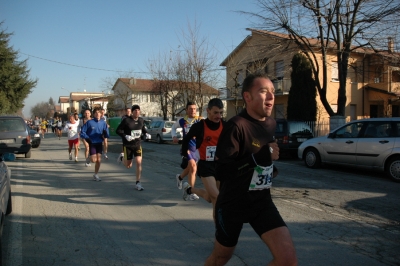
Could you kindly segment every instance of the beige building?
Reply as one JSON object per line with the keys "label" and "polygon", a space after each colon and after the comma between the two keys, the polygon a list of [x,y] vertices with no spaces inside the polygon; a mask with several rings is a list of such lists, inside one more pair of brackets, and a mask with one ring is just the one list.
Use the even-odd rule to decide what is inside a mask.
{"label": "beige building", "polygon": [[[292,70],[290,66],[293,55],[301,51],[290,39],[288,35],[260,30],[248,29],[251,33],[227,57],[220,65],[226,67],[226,85],[228,102],[227,107],[228,119],[244,108],[240,93],[242,83],[247,74],[259,71],[266,73],[273,82],[276,90],[275,99],[275,106],[273,116],[277,118],[286,118],[287,101],[291,85],[290,75]],[[348,70],[346,92],[347,99],[345,111],[347,121],[365,117],[400,116],[400,54],[394,51],[393,40],[389,39],[388,44],[388,50],[377,52],[366,49],[359,49],[351,53]],[[331,50],[328,59],[328,84],[326,92],[327,100],[332,108],[336,113],[339,84],[335,51]],[[322,105],[318,94],[317,99],[318,107],[317,120],[324,120],[330,117]],[[311,44],[317,44],[317,40],[309,39]],[[320,78],[322,80],[322,73]]]}
{"label": "beige building", "polygon": [[104,108],[107,113],[108,98],[104,93],[100,92],[71,92],[69,96],[60,96],[58,102],[60,105],[60,111],[66,114],[75,112],[80,113],[82,110],[82,106],[87,102],[92,109],[96,107]]}
{"label": "beige building", "polygon": [[[122,115],[125,107],[130,107],[134,104],[138,104],[141,109],[141,115],[145,117],[163,117],[160,102],[160,96],[157,92],[157,90],[154,86],[156,85],[154,81],[149,79],[122,78],[118,78],[112,89],[114,93],[114,101],[115,109],[119,111],[119,115]],[[175,106],[168,105],[168,111],[170,115],[173,111],[177,116],[184,109],[188,96],[189,88],[186,92],[180,93],[172,89],[171,89],[168,97],[174,97],[178,100],[175,101]],[[202,84],[204,97],[203,102],[207,103],[210,98],[218,96],[219,91],[205,84]],[[168,86],[174,85],[174,81],[166,82]],[[158,83],[159,86],[163,86],[162,83]],[[205,106],[203,110],[203,114],[205,110]]]}

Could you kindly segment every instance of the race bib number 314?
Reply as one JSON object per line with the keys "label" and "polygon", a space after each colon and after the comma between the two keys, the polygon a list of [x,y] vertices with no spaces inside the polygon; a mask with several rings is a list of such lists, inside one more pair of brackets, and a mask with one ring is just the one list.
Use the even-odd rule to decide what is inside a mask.
{"label": "race bib number 314", "polygon": [[271,165],[266,167],[260,166],[257,165],[254,170],[251,182],[249,188],[249,190],[259,190],[268,189],[270,188],[272,184],[273,164]]}

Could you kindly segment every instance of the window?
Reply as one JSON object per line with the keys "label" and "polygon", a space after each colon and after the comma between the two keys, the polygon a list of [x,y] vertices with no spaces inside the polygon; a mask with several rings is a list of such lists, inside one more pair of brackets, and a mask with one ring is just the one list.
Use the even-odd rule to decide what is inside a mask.
{"label": "window", "polygon": [[331,81],[337,82],[339,81],[338,68],[338,62],[332,62],[331,67]]}
{"label": "window", "polygon": [[346,126],[340,129],[335,133],[335,137],[338,138],[356,138],[358,135],[363,125],[363,123],[357,122],[358,123],[353,123]]}
{"label": "window", "polygon": [[377,66],[379,67],[376,67],[375,72],[374,83],[379,83],[383,82],[383,73],[382,75],[383,70],[381,66]]}
{"label": "window", "polygon": [[370,122],[367,127],[364,133],[363,137],[366,138],[377,138],[393,136],[393,134],[391,128],[391,123],[389,122]]}
{"label": "window", "polygon": [[275,64],[275,77],[278,79],[283,79],[284,73],[284,61],[282,60],[280,61],[276,61]]}
{"label": "window", "polygon": [[245,71],[242,69],[238,69],[236,75],[237,73],[237,83],[240,85],[238,86],[242,86],[245,76]]}
{"label": "window", "polygon": [[156,94],[150,94],[150,102],[157,102],[157,100],[158,98]]}
{"label": "window", "polygon": [[351,120],[355,120],[357,119],[356,112],[356,106],[355,104],[351,104],[350,107],[350,118]]}
{"label": "window", "polygon": [[281,118],[285,118],[284,113],[284,105],[282,104],[278,104],[274,106],[275,112],[275,118],[277,119]]}

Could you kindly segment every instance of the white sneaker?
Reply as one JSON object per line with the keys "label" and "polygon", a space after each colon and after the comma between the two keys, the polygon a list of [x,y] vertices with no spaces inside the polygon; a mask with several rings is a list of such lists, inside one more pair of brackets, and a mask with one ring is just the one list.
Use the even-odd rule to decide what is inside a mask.
{"label": "white sneaker", "polygon": [[101,181],[101,178],[96,174],[94,174],[93,177],[95,181]]}
{"label": "white sneaker", "polygon": [[91,164],[89,163],[85,163],[86,168],[87,167],[91,166]]}
{"label": "white sneaker", "polygon": [[191,188],[190,187],[190,186],[186,181],[183,185],[183,198],[186,202],[188,200],[192,201],[199,200],[199,197],[195,194],[194,193],[190,194],[187,193],[187,189]]}
{"label": "white sneaker", "polygon": [[104,159],[108,159],[107,153],[104,153],[103,156],[106,158]]}
{"label": "white sneaker", "polygon": [[124,153],[120,153],[120,154],[117,159],[117,161],[120,165],[121,163],[122,162],[124,157]]}
{"label": "white sneaker", "polygon": [[190,198],[188,199],[192,201],[199,200],[199,198],[195,193],[191,193],[193,194],[190,194],[188,198]]}
{"label": "white sneaker", "polygon": [[186,182],[184,183],[183,184],[183,199],[186,201],[188,198],[187,189],[191,186]]}
{"label": "white sneaker", "polygon": [[72,154],[70,152],[69,156],[69,160],[72,160]]}
{"label": "white sneaker", "polygon": [[135,188],[139,191],[145,190],[144,189],[139,181],[135,186]]}
{"label": "white sneaker", "polygon": [[176,181],[177,187],[178,189],[182,189],[182,180],[179,179],[180,174],[177,174],[176,177]]}
{"label": "white sneaker", "polygon": [[75,158],[75,162],[78,162],[78,158],[76,156]]}

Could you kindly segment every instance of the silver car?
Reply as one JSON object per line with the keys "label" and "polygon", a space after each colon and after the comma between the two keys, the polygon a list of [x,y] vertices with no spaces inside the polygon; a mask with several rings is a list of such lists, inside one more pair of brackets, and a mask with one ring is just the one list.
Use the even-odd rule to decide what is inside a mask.
{"label": "silver car", "polygon": [[10,179],[11,177],[11,171],[4,162],[7,160],[15,160],[15,154],[4,153],[0,148],[0,206],[0,261],[0,265],[4,265],[2,263],[3,258],[2,253],[2,234],[5,218],[5,216],[12,212],[11,189]]}
{"label": "silver car", "polygon": [[306,166],[310,168],[316,168],[320,167],[322,163],[327,163],[352,166],[373,169],[377,169],[384,172],[396,182],[400,182],[400,118],[371,118],[369,119],[355,120],[344,125],[332,131],[326,136],[309,139],[300,145],[298,149],[298,157],[304,161]]}
{"label": "silver car", "polygon": [[[156,141],[156,142],[160,144],[166,141],[172,141],[171,131],[172,125],[176,122],[174,121],[169,121],[155,120],[157,121],[152,121],[147,129],[147,133],[151,135],[151,139]],[[176,130],[177,137],[181,142],[182,138],[181,128],[180,128]]]}

